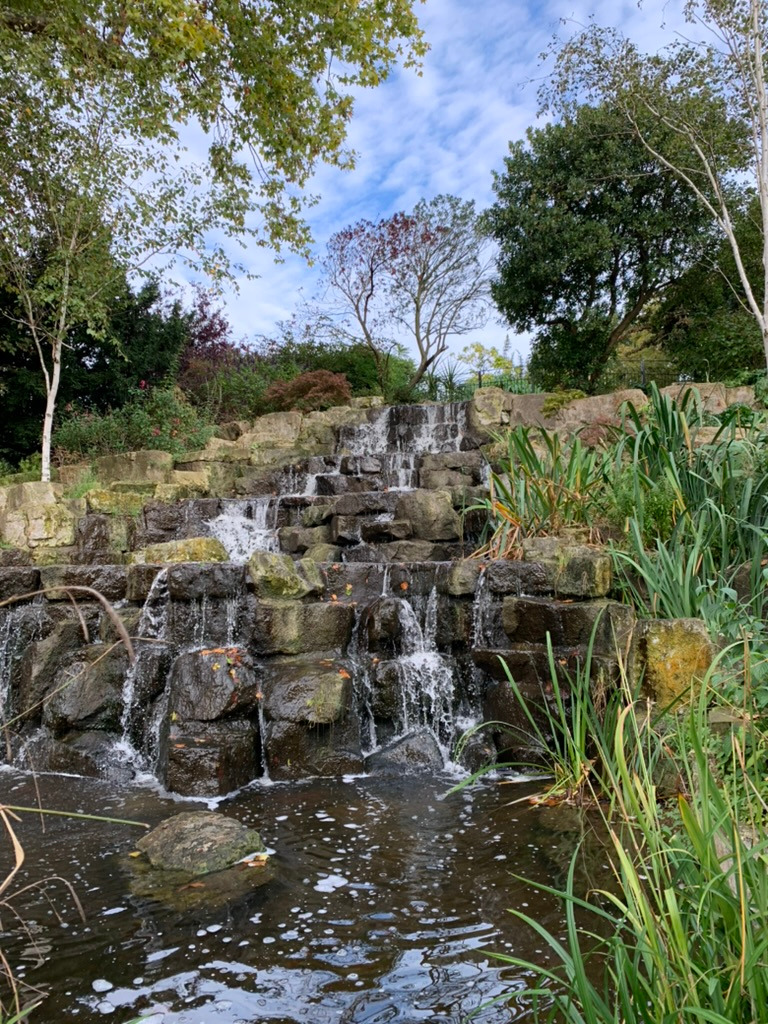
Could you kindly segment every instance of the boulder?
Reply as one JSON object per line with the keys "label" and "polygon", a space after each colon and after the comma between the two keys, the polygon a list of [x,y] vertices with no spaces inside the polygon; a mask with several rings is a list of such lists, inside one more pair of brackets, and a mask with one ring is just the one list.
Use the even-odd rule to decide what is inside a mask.
{"label": "boulder", "polygon": [[509,415],[507,402],[508,394],[498,387],[481,387],[476,390],[468,405],[467,411],[469,428],[472,433],[479,441],[484,442],[500,431],[502,427],[509,423]]}
{"label": "boulder", "polygon": [[453,507],[450,494],[445,491],[416,490],[400,494],[395,513],[396,520],[410,520],[413,536],[417,539],[434,541],[459,539],[461,528],[460,518]]}
{"label": "boulder", "polygon": [[323,582],[316,562],[310,559],[294,562],[289,555],[258,551],[251,556],[248,565],[248,569],[256,595],[264,599],[297,600],[312,594],[317,594],[323,592]]}
{"label": "boulder", "polygon": [[427,728],[421,728],[395,740],[382,749],[371,754],[365,760],[365,767],[368,772],[397,774],[439,770],[444,766],[443,755],[433,732]]}
{"label": "boulder", "polygon": [[173,663],[170,674],[170,699],[169,710],[174,717],[181,721],[193,720],[206,722],[225,717],[240,717],[256,714],[262,696],[259,681],[249,654],[243,648],[233,647],[205,649],[180,654]]}
{"label": "boulder", "polygon": [[644,623],[639,645],[638,669],[644,666],[643,685],[646,692],[663,708],[679,698],[685,703],[700,691],[700,684],[710,667],[715,656],[715,650],[703,621],[699,619],[677,619],[673,620],[651,620]]}
{"label": "boulder", "polygon": [[129,556],[129,563],[134,564],[148,563],[153,564],[178,563],[185,562],[227,562],[229,556],[223,544],[218,540],[208,537],[195,537],[187,539],[170,541],[151,545],[133,552]]}
{"label": "boulder", "polygon": [[200,876],[228,868],[253,853],[264,853],[265,847],[258,833],[243,824],[216,812],[204,811],[183,812],[163,821],[149,833],[141,838],[136,845],[154,868],[182,872]]}

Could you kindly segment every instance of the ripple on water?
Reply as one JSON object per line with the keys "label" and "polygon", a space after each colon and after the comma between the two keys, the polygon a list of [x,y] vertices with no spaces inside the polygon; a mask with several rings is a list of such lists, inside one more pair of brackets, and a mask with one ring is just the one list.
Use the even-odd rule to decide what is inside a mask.
{"label": "ripple on water", "polygon": [[[560,914],[553,901],[517,880],[513,875],[532,876],[543,882],[557,882],[564,867],[552,857],[550,836],[540,831],[533,809],[511,805],[502,787],[487,784],[444,800],[445,779],[355,779],[344,782],[324,780],[244,791],[220,809],[259,829],[274,853],[272,881],[219,908],[169,912],[156,902],[130,894],[126,860],[136,836],[128,827],[57,820],[41,835],[38,824],[25,820],[22,838],[27,851],[26,879],[54,871],[74,880],[88,919],[83,926],[66,910],[63,930],[43,897],[30,896],[25,913],[50,951],[39,968],[27,966],[26,979],[52,989],[41,1022],[74,1020],[88,1024],[109,1016],[123,1023],[136,1016],[158,1024],[301,1024],[382,1024],[394,1021],[457,1024],[469,1013],[505,991],[524,990],[526,981],[514,969],[495,964],[484,951],[493,949],[526,957],[538,957],[536,937],[524,934],[507,909],[522,906],[556,929]],[[157,822],[178,807],[150,791],[108,792],[99,781],[40,779],[45,804],[81,807]],[[503,1024],[526,1017],[525,1000],[487,1008],[476,1019],[482,1024]],[[21,778],[19,803],[30,782]]]}

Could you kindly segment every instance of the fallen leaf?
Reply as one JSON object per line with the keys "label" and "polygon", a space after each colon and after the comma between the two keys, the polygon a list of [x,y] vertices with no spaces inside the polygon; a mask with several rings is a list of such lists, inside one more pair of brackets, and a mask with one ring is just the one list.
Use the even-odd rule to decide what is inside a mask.
{"label": "fallen leaf", "polygon": [[347,679],[351,678],[350,673],[346,670],[342,668],[343,669],[340,669],[338,674],[339,674],[341,678]]}
{"label": "fallen leaf", "polygon": [[132,858],[137,858],[141,856],[141,851],[132,851],[130,852],[129,852],[128,856]]}
{"label": "fallen leaf", "polygon": [[211,667],[212,667],[212,670],[216,671],[220,669],[221,667],[220,663],[218,662],[214,662]]}
{"label": "fallen leaf", "polygon": [[336,594],[334,593],[333,592],[330,596],[331,601],[337,601],[338,599]]}
{"label": "fallen leaf", "polygon": [[406,591],[410,588],[408,582],[404,581],[402,582],[401,582],[399,586],[402,591]]}
{"label": "fallen leaf", "polygon": [[181,749],[186,748],[186,744],[184,743],[175,743],[174,746],[177,749]]}

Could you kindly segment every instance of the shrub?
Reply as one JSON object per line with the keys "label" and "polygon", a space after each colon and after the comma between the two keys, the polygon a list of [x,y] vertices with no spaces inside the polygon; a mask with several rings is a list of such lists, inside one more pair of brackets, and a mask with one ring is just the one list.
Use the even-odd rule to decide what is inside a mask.
{"label": "shrub", "polygon": [[318,370],[302,374],[290,381],[277,381],[268,388],[264,396],[265,400],[277,410],[285,410],[296,409],[304,411],[320,410],[347,403],[351,397],[351,390],[346,375],[323,370]]}
{"label": "shrub", "polygon": [[204,447],[214,430],[183,397],[177,389],[157,389],[145,392],[140,391],[120,409],[103,414],[73,411],[54,432],[53,443],[58,461],[68,461],[118,452],[146,449],[157,449],[177,454],[184,451]]}

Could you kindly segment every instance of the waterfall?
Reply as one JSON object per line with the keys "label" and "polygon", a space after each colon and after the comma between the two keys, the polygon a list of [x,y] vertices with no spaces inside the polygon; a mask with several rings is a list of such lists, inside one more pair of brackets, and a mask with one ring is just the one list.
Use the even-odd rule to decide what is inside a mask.
{"label": "waterfall", "polygon": [[168,571],[165,567],[155,576],[144,604],[137,627],[136,659],[126,673],[123,684],[122,695],[121,736],[115,747],[121,763],[145,769],[150,764],[145,755],[137,750],[135,743],[140,730],[141,723],[135,713],[139,708],[146,709],[151,698],[152,680],[152,671],[157,668],[155,656],[166,640],[169,611]]}
{"label": "waterfall", "polygon": [[29,644],[39,639],[44,616],[42,601],[39,597],[32,603],[12,605],[0,611],[0,727],[5,726],[12,713],[12,695],[11,691],[13,668],[24,652]]}
{"label": "waterfall", "polygon": [[231,561],[240,564],[246,563],[252,554],[258,550],[275,552],[280,549],[276,529],[277,514],[280,499],[270,496],[250,499],[222,502],[228,509],[209,522],[210,535],[221,542],[227,551]]}

